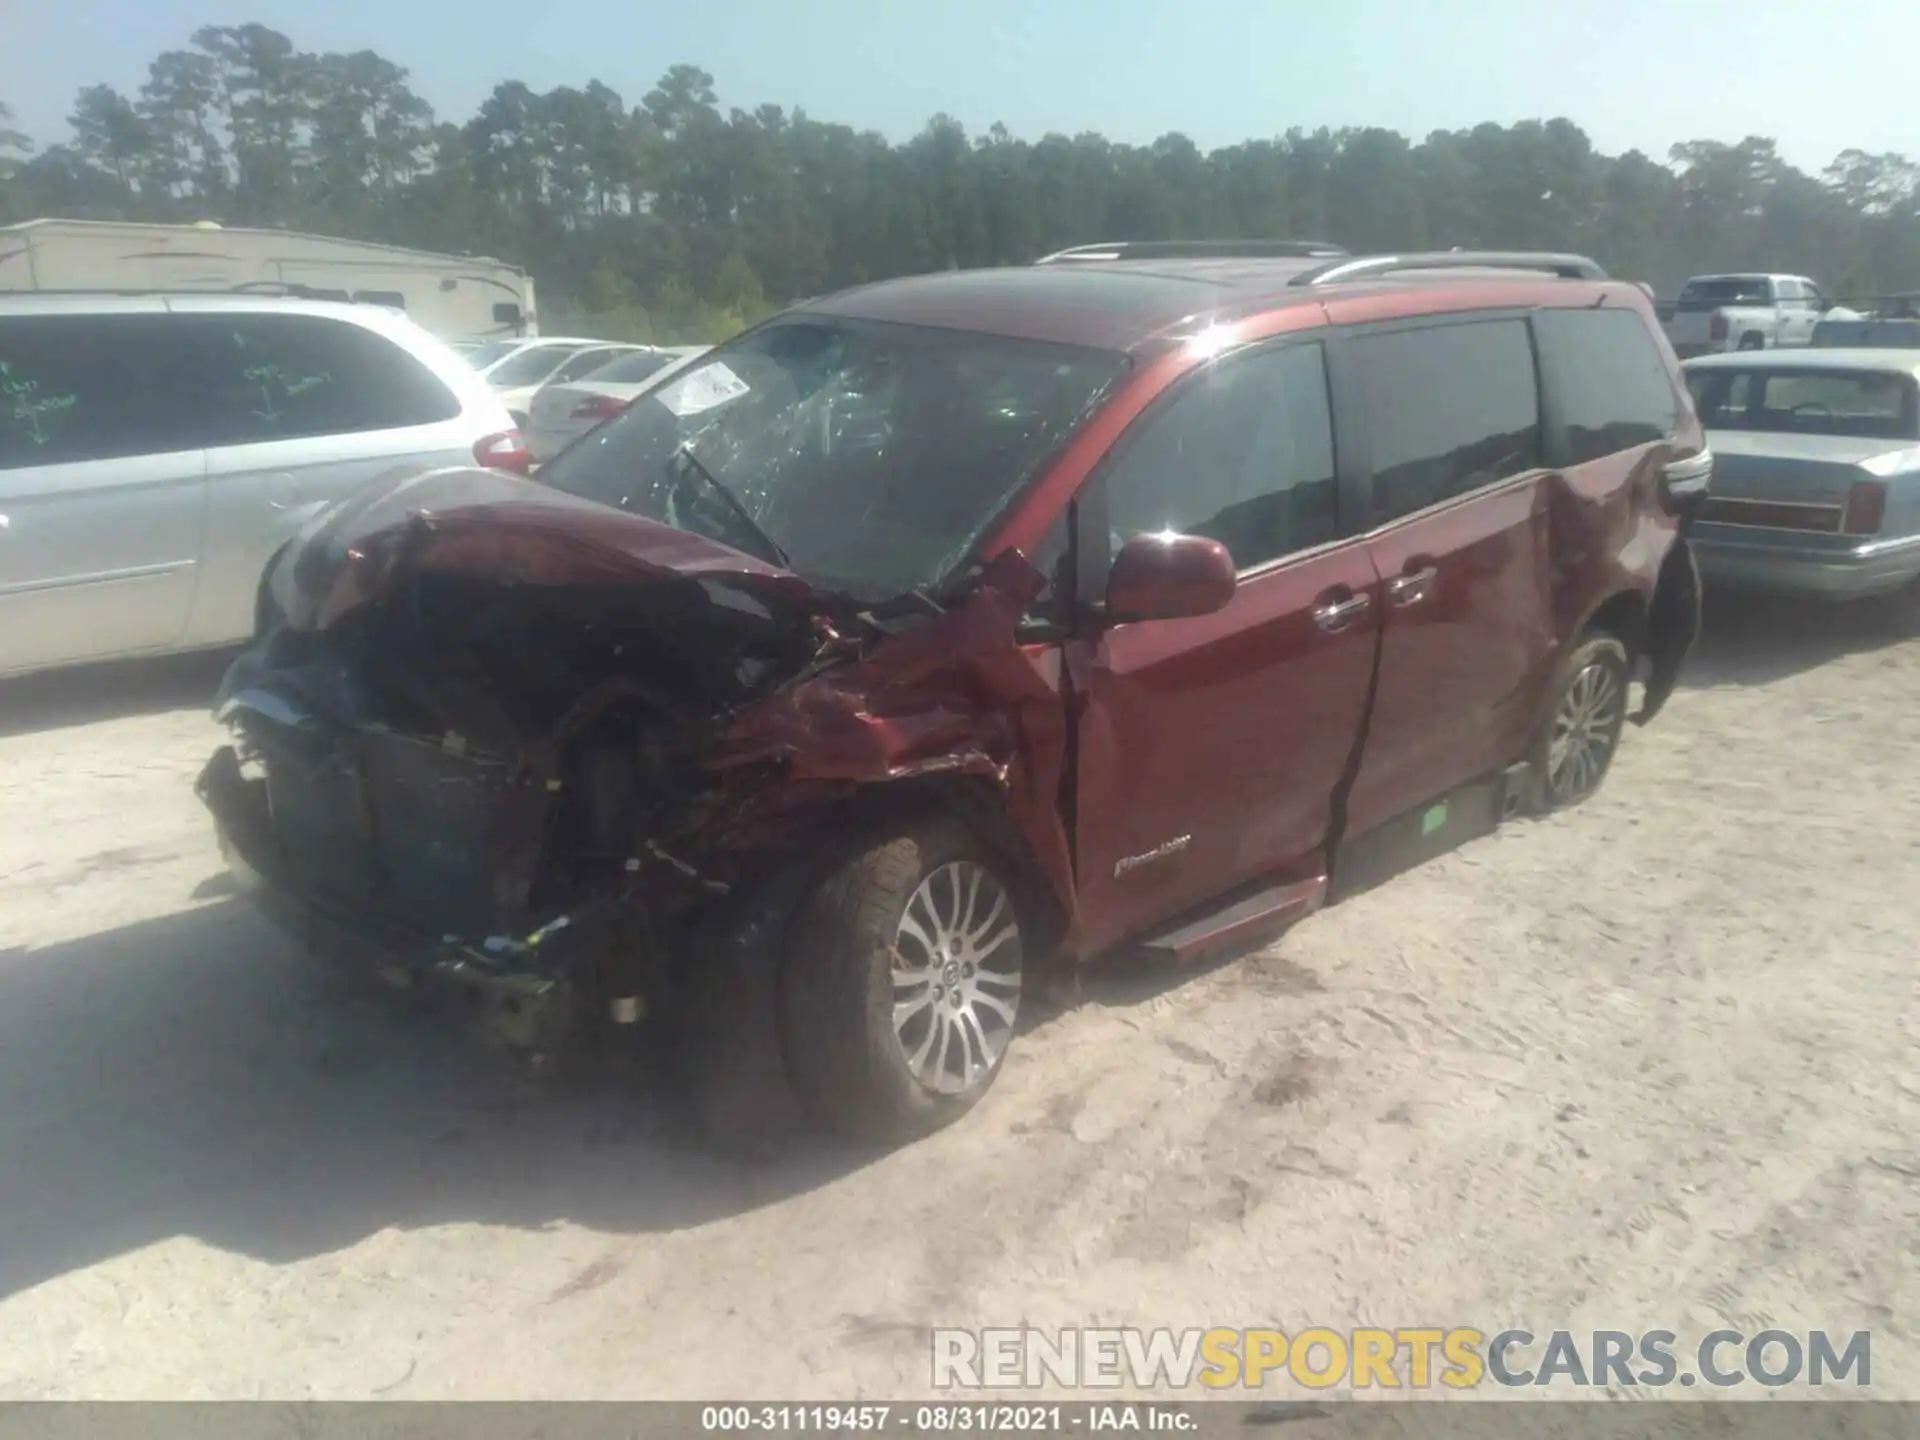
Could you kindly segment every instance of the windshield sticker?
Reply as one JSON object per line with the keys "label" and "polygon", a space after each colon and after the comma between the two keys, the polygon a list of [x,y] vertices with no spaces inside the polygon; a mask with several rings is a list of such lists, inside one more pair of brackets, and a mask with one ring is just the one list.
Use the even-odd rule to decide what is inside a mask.
{"label": "windshield sticker", "polygon": [[656,393],[656,398],[675,415],[682,418],[712,409],[747,393],[750,387],[738,378],[724,363],[714,362]]}
{"label": "windshield sticker", "polygon": [[77,405],[78,395],[41,395],[38,382],[15,376],[8,363],[0,360],[0,414],[4,414],[7,427],[37,446],[43,446],[55,438],[64,427],[65,416]]}

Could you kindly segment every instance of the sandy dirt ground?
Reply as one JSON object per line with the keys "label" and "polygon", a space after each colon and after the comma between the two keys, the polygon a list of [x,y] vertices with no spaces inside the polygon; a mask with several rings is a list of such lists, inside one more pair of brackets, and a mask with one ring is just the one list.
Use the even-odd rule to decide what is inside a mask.
{"label": "sandy dirt ground", "polygon": [[228,891],[190,781],[215,736],[199,705],[214,675],[205,661],[0,689],[0,1397],[819,1397],[926,1395],[932,1325],[1524,1325],[1532,1329],[1872,1329],[1874,1393],[1920,1399],[1920,968],[1920,643],[1897,643],[1857,617],[1754,610],[1720,617],[1665,717],[1630,736],[1607,790],[1573,815],[1504,829],[1310,919],[1272,949],[1198,975],[1108,979],[1022,1037],[994,1094],[956,1129],[881,1157],[812,1138],[758,1163],[723,1161],[684,1142],[666,1103],[630,1087],[532,1093],[486,1053],[293,954]]}

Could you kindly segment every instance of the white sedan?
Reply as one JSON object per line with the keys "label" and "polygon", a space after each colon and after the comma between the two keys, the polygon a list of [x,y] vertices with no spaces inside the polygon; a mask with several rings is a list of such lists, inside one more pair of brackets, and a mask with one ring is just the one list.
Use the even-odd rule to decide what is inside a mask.
{"label": "white sedan", "polygon": [[521,349],[483,370],[483,376],[519,428],[527,429],[533,399],[543,386],[576,380],[641,347],[603,342],[544,341]]}
{"label": "white sedan", "polygon": [[634,350],[575,380],[549,382],[534,395],[523,430],[524,441],[534,461],[542,464],[580,436],[623,411],[633,401],[676,374],[711,347],[650,347]]}

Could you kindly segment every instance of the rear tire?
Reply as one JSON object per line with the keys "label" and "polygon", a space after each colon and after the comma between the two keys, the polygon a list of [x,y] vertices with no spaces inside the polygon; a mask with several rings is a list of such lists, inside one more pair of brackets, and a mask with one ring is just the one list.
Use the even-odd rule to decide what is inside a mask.
{"label": "rear tire", "polygon": [[1017,883],[1008,863],[957,822],[936,820],[920,824],[863,849],[833,870],[802,904],[792,929],[780,986],[782,1041],[791,1080],[810,1113],[830,1127],[866,1139],[896,1144],[928,1134],[965,1114],[993,1084],[1014,1035],[1024,970],[1026,926]]}
{"label": "rear tire", "polygon": [[1631,661],[1626,646],[1612,634],[1598,632],[1587,635],[1564,659],[1551,688],[1538,733],[1529,752],[1530,811],[1543,814],[1572,807],[1589,798],[1601,787],[1617,751],[1626,716]]}
{"label": "rear tire", "polygon": [[1765,337],[1757,332],[1746,332],[1740,338],[1737,345],[1738,351],[1757,351],[1765,348]]}

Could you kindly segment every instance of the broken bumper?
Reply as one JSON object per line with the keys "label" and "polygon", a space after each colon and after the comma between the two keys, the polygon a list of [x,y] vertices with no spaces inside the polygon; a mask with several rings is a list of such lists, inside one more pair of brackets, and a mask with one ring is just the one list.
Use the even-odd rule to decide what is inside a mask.
{"label": "broken bumper", "polygon": [[458,1014],[494,1039],[518,1049],[545,1055],[564,1049],[577,1032],[581,1015],[580,986],[572,976],[573,947],[562,923],[519,942],[435,937],[302,891],[274,862],[263,802],[242,775],[233,749],[221,748],[203,770],[195,789],[214,817],[221,854],[239,886],[269,919],[307,952],[371,976]]}

